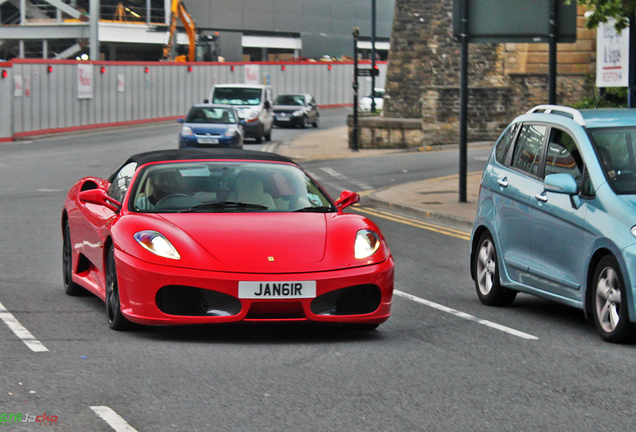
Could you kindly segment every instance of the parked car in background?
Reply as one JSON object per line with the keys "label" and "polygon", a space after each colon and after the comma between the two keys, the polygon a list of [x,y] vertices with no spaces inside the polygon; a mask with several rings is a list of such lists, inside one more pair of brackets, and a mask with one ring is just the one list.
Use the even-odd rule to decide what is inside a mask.
{"label": "parked car in background", "polygon": [[633,338],[636,319],[636,110],[622,109],[578,110],[563,106],[542,105],[515,119],[502,134],[495,146],[482,176],[478,207],[471,240],[471,272],[479,299],[486,305],[507,305],[513,301],[518,292],[529,293],[582,309],[593,322],[600,336],[607,341],[622,342]]}
{"label": "parked car in background", "polygon": [[222,147],[243,148],[243,133],[238,114],[235,108],[231,105],[209,104],[198,104],[191,108],[186,118],[177,120],[183,125],[179,134],[179,148],[199,148]]}
{"label": "parked car in background", "polygon": [[149,325],[205,324],[239,322],[309,322],[337,324],[371,331],[390,317],[394,284],[394,261],[386,241],[376,224],[362,215],[342,211],[361,199],[357,193],[345,190],[335,202],[296,162],[277,154],[233,149],[176,149],[142,153],[132,156],[107,179],[88,177],[80,179],[68,192],[61,218],[63,279],[66,293],[75,296],[87,290],[105,301],[108,324],[115,330],[125,329],[130,322]]}
{"label": "parked car in background", "polygon": [[244,137],[253,139],[258,143],[271,140],[274,116],[272,108],[273,104],[273,92],[272,87],[267,85],[237,84],[219,84],[212,86],[207,101],[216,104],[227,104],[235,106],[239,117],[242,121]]}
{"label": "parked car in background", "polygon": [[277,126],[297,126],[303,128],[310,126],[318,127],[319,123],[319,112],[318,105],[312,95],[304,93],[305,94],[283,94],[278,96],[274,103],[274,124]]}
{"label": "parked car in background", "polygon": [[385,90],[384,88],[375,88],[372,94],[369,95],[362,98],[359,103],[359,110],[362,111],[367,111],[367,112],[371,111],[372,98],[375,98],[375,105],[376,111],[381,111],[383,108],[383,98]]}

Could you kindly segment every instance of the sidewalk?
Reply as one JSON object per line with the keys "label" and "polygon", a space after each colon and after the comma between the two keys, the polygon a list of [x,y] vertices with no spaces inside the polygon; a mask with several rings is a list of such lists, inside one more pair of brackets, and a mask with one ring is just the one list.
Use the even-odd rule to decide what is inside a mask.
{"label": "sidewalk", "polygon": [[[472,226],[476,212],[481,172],[473,172],[467,174],[466,203],[459,203],[459,176],[455,175],[439,178],[413,182],[372,191],[362,197],[362,204],[389,210],[394,210],[459,228],[469,230]],[[356,152],[348,148],[347,127],[316,131],[292,142],[290,146],[282,146],[276,150],[283,155],[299,161],[317,160],[386,155],[418,150],[388,149],[363,149]]]}

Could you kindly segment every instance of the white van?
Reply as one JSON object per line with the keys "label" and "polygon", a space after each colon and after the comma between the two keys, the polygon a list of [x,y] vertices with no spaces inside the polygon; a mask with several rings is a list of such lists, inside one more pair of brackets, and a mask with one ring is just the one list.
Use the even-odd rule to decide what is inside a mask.
{"label": "white van", "polygon": [[273,113],[273,92],[272,87],[267,85],[235,84],[218,84],[211,87],[209,98],[209,103],[218,104],[227,104],[235,106],[242,123],[244,132],[244,138],[254,138],[257,143],[261,143],[265,140],[271,140],[271,136],[274,118]]}

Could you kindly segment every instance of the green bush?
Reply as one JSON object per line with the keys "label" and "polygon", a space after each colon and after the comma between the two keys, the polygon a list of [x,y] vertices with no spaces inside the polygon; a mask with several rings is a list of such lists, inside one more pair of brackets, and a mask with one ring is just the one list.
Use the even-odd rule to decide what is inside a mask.
{"label": "green bush", "polygon": [[573,108],[623,108],[627,107],[627,102],[628,88],[624,87],[611,87],[600,89],[594,87],[594,91],[596,92],[596,98],[592,97],[586,98],[575,104],[573,104]]}

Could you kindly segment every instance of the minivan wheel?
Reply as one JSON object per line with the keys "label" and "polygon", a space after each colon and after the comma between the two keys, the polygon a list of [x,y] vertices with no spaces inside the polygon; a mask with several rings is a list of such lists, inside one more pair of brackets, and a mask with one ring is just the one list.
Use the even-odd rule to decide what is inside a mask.
{"label": "minivan wheel", "polygon": [[484,232],[480,238],[474,256],[475,284],[478,297],[483,304],[493,306],[505,306],[511,304],[517,295],[516,291],[503,287],[500,283],[497,257],[497,253],[493,239],[489,232]]}
{"label": "minivan wheel", "polygon": [[631,341],[634,336],[634,327],[629,320],[625,288],[617,261],[612,255],[608,255],[601,259],[597,266],[594,274],[592,291],[593,305],[592,312],[596,329],[604,340],[617,343]]}

